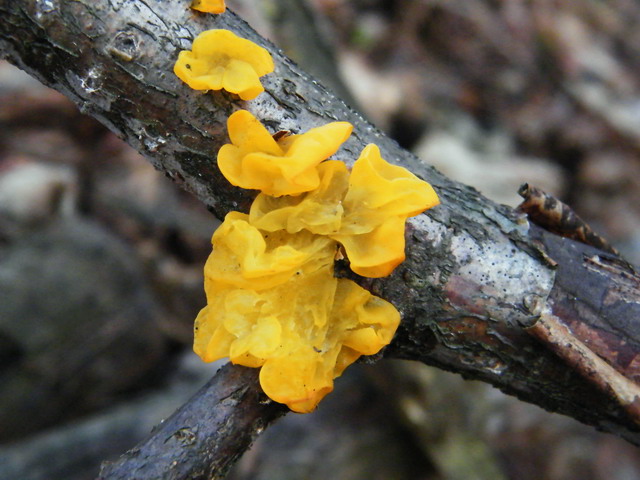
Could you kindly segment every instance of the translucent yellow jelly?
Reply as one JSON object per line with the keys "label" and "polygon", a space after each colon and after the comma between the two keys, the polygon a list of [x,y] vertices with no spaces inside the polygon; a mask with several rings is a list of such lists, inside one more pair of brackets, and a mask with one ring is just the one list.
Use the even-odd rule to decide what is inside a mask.
{"label": "translucent yellow jelly", "polygon": [[265,90],[260,81],[260,77],[274,71],[274,66],[271,56],[267,50],[248,40],[239,37],[229,30],[215,29],[202,32],[194,40],[191,51],[181,51],[174,66],[174,73],[192,88],[196,90],[219,90],[223,89],[239,95],[242,100],[252,100]]}

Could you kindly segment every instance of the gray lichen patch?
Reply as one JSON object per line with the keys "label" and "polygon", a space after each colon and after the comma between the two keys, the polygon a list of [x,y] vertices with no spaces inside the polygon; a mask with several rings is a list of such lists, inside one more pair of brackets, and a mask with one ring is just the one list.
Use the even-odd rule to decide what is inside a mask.
{"label": "gray lichen patch", "polygon": [[514,245],[507,237],[501,238],[494,238],[492,242],[481,243],[469,236],[457,235],[452,238],[451,251],[459,266],[457,271],[453,275],[473,284],[475,291],[474,296],[481,300],[488,308],[487,313],[496,318],[504,318],[497,310],[512,309],[523,304],[525,298],[532,296],[547,297],[553,284],[554,275],[550,269],[542,267],[539,261]]}

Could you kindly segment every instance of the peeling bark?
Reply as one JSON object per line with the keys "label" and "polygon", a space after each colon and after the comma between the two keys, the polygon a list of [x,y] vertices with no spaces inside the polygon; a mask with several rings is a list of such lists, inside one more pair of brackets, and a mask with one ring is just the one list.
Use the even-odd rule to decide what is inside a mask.
{"label": "peeling bark", "polygon": [[[416,360],[487,382],[526,401],[575,418],[640,445],[640,429],[616,396],[604,391],[559,355],[527,332],[547,306],[572,332],[596,331],[610,349],[623,345],[624,359],[612,355],[605,357],[618,371],[634,380],[640,334],[632,321],[639,317],[638,278],[632,270],[618,266],[614,257],[566,239],[562,239],[529,224],[523,214],[493,203],[469,187],[453,182],[402,149],[302,71],[231,12],[219,16],[203,15],[190,11],[184,2],[117,0],[22,0],[0,0],[0,51],[5,58],[74,100],[81,110],[97,118],[144,155],[163,173],[197,196],[220,219],[230,210],[247,210],[254,193],[229,186],[215,163],[215,152],[226,141],[225,120],[237,108],[247,108],[271,129],[299,132],[336,119],[354,123],[354,133],[337,157],[351,165],[366,144],[376,142],[387,160],[406,167],[435,187],[443,204],[409,221],[406,233],[408,259],[387,279],[358,278],[343,268],[337,269],[378,295],[392,302],[402,314],[402,327],[384,355]],[[252,102],[242,102],[226,92],[198,93],[183,85],[171,72],[179,50],[189,47],[196,33],[209,28],[228,28],[272,51],[277,70],[264,78],[266,92]],[[200,442],[213,440],[199,436],[192,445],[182,444],[181,455],[193,448],[193,459],[199,455]],[[229,429],[243,435],[255,427],[229,425]],[[137,456],[130,453],[128,468],[137,468]],[[225,409],[212,395],[211,409]],[[179,478],[202,478],[190,472]],[[230,408],[224,415],[243,415]],[[273,407],[265,404],[263,416]],[[182,409],[195,408],[191,402]]]}
{"label": "peeling bark", "polygon": [[640,378],[640,326],[637,321],[640,316],[640,278],[629,264],[617,257],[567,239],[547,234],[543,231],[537,229],[532,232],[532,237],[539,239],[541,247],[558,262],[555,284],[548,299],[552,314],[561,319],[563,324],[570,328],[573,335],[606,361],[625,377],[637,383]]}
{"label": "peeling bark", "polygon": [[584,377],[599,388],[603,392],[616,398],[636,425],[640,425],[640,386],[627,378],[615,369],[575,336],[557,317],[548,311],[540,312],[540,318],[527,330],[542,341]]}

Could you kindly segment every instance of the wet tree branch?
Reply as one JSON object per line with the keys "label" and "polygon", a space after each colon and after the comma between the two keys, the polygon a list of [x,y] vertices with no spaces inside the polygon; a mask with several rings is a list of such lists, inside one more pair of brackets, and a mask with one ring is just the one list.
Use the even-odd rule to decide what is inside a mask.
{"label": "wet tree branch", "polygon": [[99,479],[120,480],[143,479],[200,479],[215,480],[224,478],[228,470],[250,445],[258,434],[272,422],[286,413],[287,408],[268,399],[261,390],[257,378],[258,370],[227,364],[221,368],[211,380],[184,405],[160,425],[144,440],[113,463],[104,463]]}
{"label": "wet tree branch", "polygon": [[[231,12],[218,16],[199,15],[187,9],[187,2],[115,0],[37,1],[0,0],[0,55],[73,100],[82,111],[96,117],[150,160],[156,168],[201,199],[219,219],[231,210],[246,210],[254,194],[230,186],[218,171],[214,153],[226,141],[225,120],[237,108],[247,108],[274,130],[302,131],[336,119],[354,123],[354,133],[338,157],[352,164],[365,144],[376,142],[388,160],[406,167],[433,184],[441,197],[442,205],[409,221],[407,232],[407,260],[388,278],[374,280],[352,277],[362,285],[396,305],[404,317],[398,334],[384,355],[424,362],[490,383],[509,394],[614,433],[640,446],[640,427],[634,418],[636,394],[619,396],[608,387],[616,382],[601,382],[608,370],[594,371],[574,356],[560,354],[555,340],[540,334],[538,319],[551,318],[569,328],[564,347],[571,349],[574,340],[606,361],[618,373],[635,385],[640,334],[633,321],[640,313],[640,289],[637,275],[630,267],[609,254],[551,234],[529,224],[524,215],[491,202],[471,188],[447,179],[386,137],[291,62]],[[162,428],[149,439],[166,461],[189,465],[173,478],[209,478],[209,464],[224,472],[220,456],[232,461],[248,444],[225,444],[237,434],[249,439],[279,412],[253,398],[232,408],[213,389],[218,382],[237,382],[234,392],[255,388],[255,378],[231,375],[224,380],[216,379],[202,392],[209,408],[220,412],[229,435],[209,436],[203,418],[192,411],[201,406],[199,399],[188,403],[174,416],[176,430],[168,437]],[[277,70],[265,78],[266,93],[246,104],[223,92],[204,94],[190,90],[171,73],[178,51],[189,47],[196,33],[209,28],[228,28],[272,50]],[[119,467],[133,478],[159,478],[142,473],[143,463],[155,462],[142,453],[146,447],[141,445],[126,456]],[[110,467],[106,467],[102,478],[122,478]],[[187,442],[177,437],[178,427],[186,429]],[[254,423],[235,423],[250,413]],[[158,438],[171,438],[169,443],[158,442]]]}

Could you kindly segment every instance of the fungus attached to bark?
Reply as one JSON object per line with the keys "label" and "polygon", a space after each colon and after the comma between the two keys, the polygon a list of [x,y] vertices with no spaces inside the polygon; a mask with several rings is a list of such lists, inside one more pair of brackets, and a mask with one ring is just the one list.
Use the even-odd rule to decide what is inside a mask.
{"label": "fungus attached to bark", "polygon": [[197,10],[201,12],[219,14],[224,12],[226,8],[224,0],[193,0],[191,7],[192,9]]}
{"label": "fungus attached to bark", "polygon": [[205,267],[205,289],[208,303],[196,319],[194,349],[206,362],[229,356],[234,363],[251,367],[261,367],[260,382],[265,393],[274,400],[286,404],[294,411],[304,413],[312,411],[323,397],[333,389],[333,380],[362,354],[375,354],[390,341],[399,323],[399,313],[391,304],[374,296],[350,280],[334,278],[333,263],[337,243],[327,237],[304,232],[290,234],[285,232],[263,233],[248,223],[248,216],[232,211],[211,238],[214,250]]}
{"label": "fungus attached to bark", "polygon": [[212,241],[214,251],[205,265],[204,272],[208,279],[234,287],[255,290],[262,290],[282,284],[290,278],[314,271],[326,264],[333,262],[336,247],[335,242],[326,237],[312,235],[308,231],[293,235],[283,232],[264,233],[249,223],[248,215],[237,212],[230,212],[214,234]]}
{"label": "fungus attached to bark", "polygon": [[350,172],[343,162],[328,159],[350,135],[353,126],[346,122],[333,122],[301,134],[275,139],[253,115],[242,109],[228,118],[230,143],[223,146],[218,153],[218,165],[224,176],[235,186],[260,190],[248,214],[230,212],[212,237],[213,251],[204,268],[207,305],[196,318],[194,350],[205,362],[227,357],[234,363],[251,367],[261,367],[260,380],[262,388],[271,399],[286,404],[296,412],[310,412],[333,387],[333,380],[362,355],[374,355],[390,342],[400,322],[400,313],[389,303],[373,295],[352,281],[334,277],[334,263],[340,242],[344,247],[354,272],[369,277],[387,276],[404,258],[404,229],[406,218],[437,204],[438,198],[431,186],[404,169],[386,163],[375,144],[366,147]]}
{"label": "fungus attached to bark", "polygon": [[406,219],[438,204],[439,199],[432,187],[405,169],[388,163],[383,159],[377,146],[372,144],[365,148],[349,174],[345,165],[337,161],[322,163],[318,169],[321,181],[317,189],[296,197],[287,196],[275,198],[262,194],[256,198],[251,208],[250,217],[252,224],[266,231],[285,230],[293,234],[304,229],[312,233],[329,236],[343,245],[353,271],[363,276],[376,278],[389,275],[405,257],[404,231]]}
{"label": "fungus attached to bark", "polygon": [[439,204],[439,198],[430,184],[420,179],[404,168],[390,164],[382,158],[378,147],[374,144],[369,144],[363,151],[354,165],[350,176],[349,187],[343,202],[344,212],[339,233],[331,236],[343,245],[349,259],[351,270],[363,276],[376,278],[389,275],[397,265],[405,259],[405,246],[404,235],[406,219]]}
{"label": "fungus attached to bark", "polygon": [[242,100],[252,100],[265,90],[260,81],[260,77],[273,71],[274,65],[271,56],[267,50],[248,40],[239,37],[229,30],[215,29],[202,32],[194,40],[191,51],[181,51],[174,67],[175,74],[192,88],[196,90],[217,90],[224,89],[232,93],[238,94]]}
{"label": "fungus attached to bark", "polygon": [[344,211],[342,202],[347,191],[349,180],[349,173],[345,163],[335,160],[329,160],[320,164],[317,169],[320,180],[318,187],[312,191],[296,196],[288,196],[274,197],[264,194],[259,194],[254,201],[250,210],[250,222],[258,228],[270,232],[285,230],[290,233],[296,233],[304,229],[312,233],[320,235],[331,235],[339,232]]}
{"label": "fungus attached to bark", "polygon": [[231,144],[223,145],[218,154],[218,165],[222,173],[232,184],[243,188],[260,190],[264,193],[276,197],[284,195],[296,195],[316,189],[321,184],[317,166],[336,152],[340,146],[351,135],[352,125],[347,122],[333,122],[310,130],[302,134],[286,136],[276,141],[261,123],[249,111],[241,110],[231,115],[228,120],[228,130]]}

